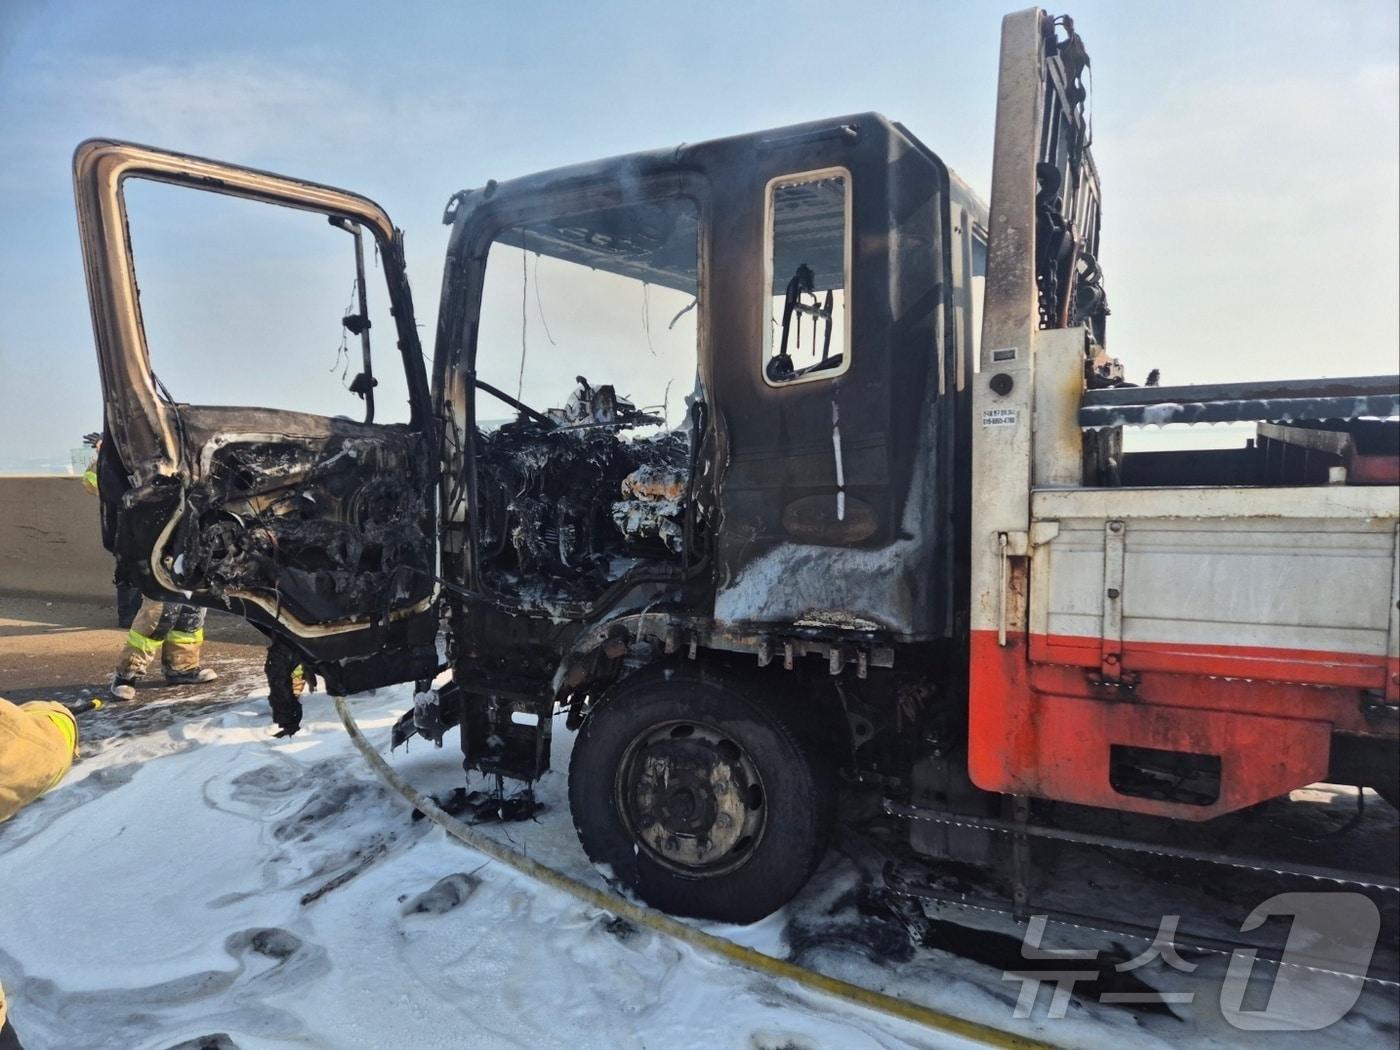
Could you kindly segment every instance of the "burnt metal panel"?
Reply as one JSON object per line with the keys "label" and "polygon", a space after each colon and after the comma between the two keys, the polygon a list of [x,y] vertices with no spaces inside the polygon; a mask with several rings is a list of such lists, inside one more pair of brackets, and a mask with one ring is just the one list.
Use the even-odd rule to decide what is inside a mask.
{"label": "burnt metal panel", "polygon": [[[948,530],[936,526],[952,514],[942,484],[952,460],[939,446],[953,419],[938,398],[940,368],[954,365],[940,353],[947,316],[947,170],[928,150],[879,115],[861,114],[793,130],[696,147],[690,155],[703,163],[715,190],[714,269],[709,302],[716,366],[708,381],[726,452],[719,479],[720,529],[717,537],[715,619],[726,624],[787,624],[849,617],[906,638],[938,637],[948,629],[943,591],[950,588]],[[764,284],[766,188],[772,179],[834,169],[849,173],[852,257],[849,278],[850,369],[835,379],[775,386],[763,381],[761,349],[772,289]],[[813,513],[814,502],[825,501],[834,512],[824,517]],[[860,519],[849,523],[838,513],[843,501]]]}

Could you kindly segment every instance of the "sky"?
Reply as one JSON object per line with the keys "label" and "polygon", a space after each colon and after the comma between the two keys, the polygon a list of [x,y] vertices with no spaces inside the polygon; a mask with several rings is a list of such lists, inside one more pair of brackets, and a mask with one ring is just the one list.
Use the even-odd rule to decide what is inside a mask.
{"label": "sky", "polygon": [[[359,191],[377,199],[405,231],[417,320],[430,353],[446,234],[439,217],[452,191],[573,162],[871,109],[903,122],[984,195],[989,187],[999,21],[1011,2],[822,4],[480,3],[244,2],[236,5],[7,0],[0,4],[0,123],[7,145],[0,176],[0,470],[25,461],[64,460],[84,432],[100,427],[100,393],[72,202],[70,165],[73,146],[88,136],[118,137],[274,170]],[[1093,60],[1094,146],[1105,193],[1102,257],[1110,303],[1109,346],[1136,379],[1159,367],[1167,383],[1395,372],[1400,341],[1400,136],[1397,9],[1393,0],[1310,3],[1085,3],[1070,8]],[[138,270],[149,311],[162,295],[177,318],[204,310],[198,345],[151,345],[159,372],[235,366],[238,377],[270,377],[295,354],[306,353],[305,374],[277,391],[285,399],[338,368],[339,319],[350,290],[348,237],[330,229],[315,230],[335,275],[302,288],[279,270],[278,238],[231,215],[200,218],[236,235],[208,259],[183,206],[162,210],[156,197],[131,215]],[[482,363],[505,375],[519,360]]]}

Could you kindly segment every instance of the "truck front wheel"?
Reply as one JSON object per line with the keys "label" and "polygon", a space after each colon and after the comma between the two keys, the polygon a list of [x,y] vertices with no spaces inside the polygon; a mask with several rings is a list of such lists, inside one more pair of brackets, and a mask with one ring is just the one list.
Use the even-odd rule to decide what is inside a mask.
{"label": "truck front wheel", "polygon": [[583,848],[593,862],[648,903],[667,912],[733,923],[752,923],[782,906],[802,887],[820,860],[830,835],[835,809],[834,778],[818,747],[803,735],[785,698],[757,699],[755,682],[687,670],[640,672],[606,695],[584,721],[574,745],[569,772],[570,806]]}

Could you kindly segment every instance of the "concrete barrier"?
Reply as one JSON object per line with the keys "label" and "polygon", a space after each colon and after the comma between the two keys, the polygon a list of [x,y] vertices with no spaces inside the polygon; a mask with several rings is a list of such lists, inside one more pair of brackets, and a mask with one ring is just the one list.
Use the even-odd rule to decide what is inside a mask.
{"label": "concrete barrier", "polygon": [[97,498],[83,487],[81,478],[65,476],[0,476],[0,593],[29,594],[113,600],[113,558],[101,545]]}

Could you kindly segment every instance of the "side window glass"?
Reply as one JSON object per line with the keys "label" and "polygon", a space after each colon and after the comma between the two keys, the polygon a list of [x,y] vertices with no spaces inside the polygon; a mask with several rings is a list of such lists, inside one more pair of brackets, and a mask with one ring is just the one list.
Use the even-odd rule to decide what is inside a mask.
{"label": "side window glass", "polygon": [[766,381],[772,386],[837,377],[849,368],[850,195],[849,174],[839,170],[825,170],[776,179],[768,185],[767,232],[768,319],[765,328],[763,369]]}

